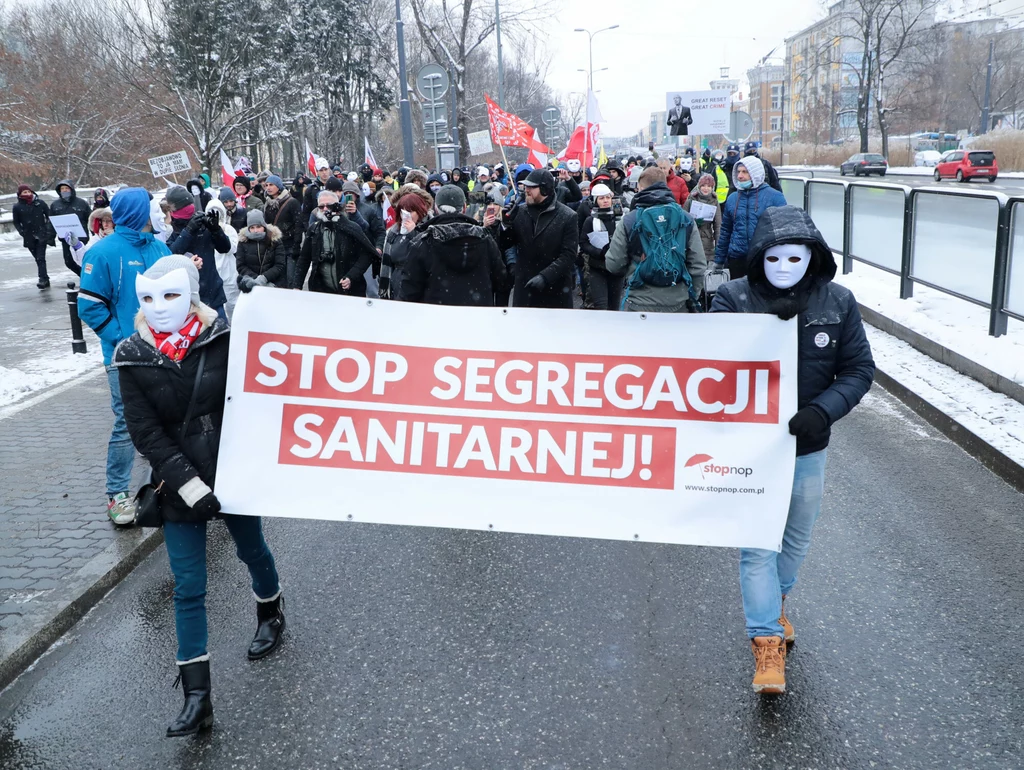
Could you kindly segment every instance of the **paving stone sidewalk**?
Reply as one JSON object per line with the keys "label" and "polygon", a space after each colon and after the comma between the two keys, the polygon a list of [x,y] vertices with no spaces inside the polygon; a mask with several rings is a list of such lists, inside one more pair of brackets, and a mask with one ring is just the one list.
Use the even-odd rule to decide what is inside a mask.
{"label": "paving stone sidewalk", "polygon": [[[113,420],[106,379],[102,370],[79,379],[70,389],[6,417],[0,409],[0,689],[7,684],[77,620],[161,541],[159,530],[116,530],[105,514],[105,480],[106,446]],[[138,456],[133,475],[133,491],[149,470]]]}

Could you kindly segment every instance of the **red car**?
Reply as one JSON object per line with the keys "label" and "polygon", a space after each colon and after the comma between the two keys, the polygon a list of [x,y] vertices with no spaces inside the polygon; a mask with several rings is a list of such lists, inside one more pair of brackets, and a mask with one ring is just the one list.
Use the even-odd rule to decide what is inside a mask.
{"label": "red car", "polygon": [[985,178],[992,184],[996,181],[998,174],[998,166],[993,152],[984,150],[956,150],[949,153],[939,161],[934,170],[934,178],[936,182],[944,178],[954,178],[959,182],[966,182],[976,178]]}

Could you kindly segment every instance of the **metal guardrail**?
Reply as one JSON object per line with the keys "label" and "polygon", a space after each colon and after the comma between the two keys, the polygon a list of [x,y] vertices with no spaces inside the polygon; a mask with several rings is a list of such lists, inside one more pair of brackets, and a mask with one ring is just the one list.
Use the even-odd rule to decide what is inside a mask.
{"label": "metal guardrail", "polygon": [[807,210],[834,252],[841,254],[843,274],[851,273],[855,260],[900,277],[900,299],[912,298],[915,282],[990,310],[989,334],[998,337],[1007,333],[1008,318],[1024,319],[1024,196],[1009,196],[996,192],[962,190],[813,178],[792,174],[780,177],[786,200]]}

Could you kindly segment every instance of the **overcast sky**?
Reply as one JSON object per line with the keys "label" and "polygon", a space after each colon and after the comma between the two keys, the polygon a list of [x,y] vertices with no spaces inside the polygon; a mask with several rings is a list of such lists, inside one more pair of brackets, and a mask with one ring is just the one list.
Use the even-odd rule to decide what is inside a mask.
{"label": "overcast sky", "polygon": [[[596,30],[618,23],[620,28],[598,34],[594,39],[594,86],[605,121],[601,131],[607,136],[622,136],[635,133],[648,122],[651,111],[665,109],[665,95],[668,91],[709,89],[709,80],[717,78],[720,66],[731,66],[730,77],[743,78],[745,71],[778,45],[777,63],[781,63],[783,39],[826,14],[819,0],[735,0],[687,3],[676,0],[562,0],[562,8],[549,28],[549,46],[555,55],[548,82],[554,89],[565,92],[586,90],[586,74],[576,70],[588,66],[587,34],[572,32],[577,26]],[[606,73],[595,71],[608,66]]]}

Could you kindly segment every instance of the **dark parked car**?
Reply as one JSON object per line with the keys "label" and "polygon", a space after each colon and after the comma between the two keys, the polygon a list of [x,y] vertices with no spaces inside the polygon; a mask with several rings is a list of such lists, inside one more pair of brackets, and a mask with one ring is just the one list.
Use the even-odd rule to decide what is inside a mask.
{"label": "dark parked car", "polygon": [[876,173],[881,176],[885,176],[888,169],[888,165],[886,160],[881,154],[871,153],[860,153],[852,156],[840,166],[840,173],[844,176],[851,173],[855,176],[866,175]]}
{"label": "dark parked car", "polygon": [[998,166],[994,153],[986,150],[957,150],[949,153],[935,166],[934,177],[936,183],[944,178],[954,178],[959,182],[967,182],[975,178],[985,178],[991,183],[995,182],[998,176]]}

